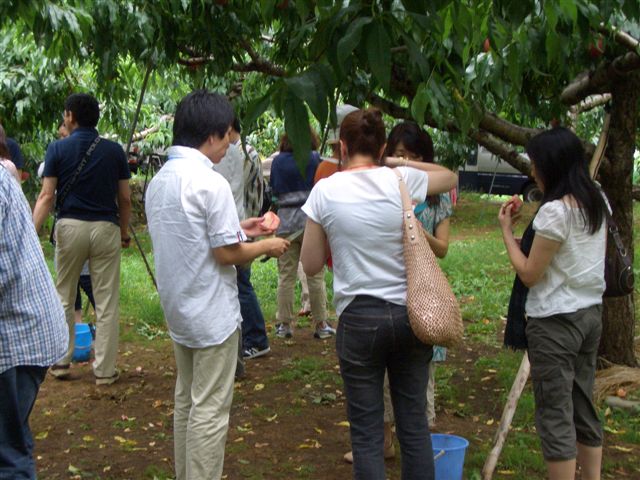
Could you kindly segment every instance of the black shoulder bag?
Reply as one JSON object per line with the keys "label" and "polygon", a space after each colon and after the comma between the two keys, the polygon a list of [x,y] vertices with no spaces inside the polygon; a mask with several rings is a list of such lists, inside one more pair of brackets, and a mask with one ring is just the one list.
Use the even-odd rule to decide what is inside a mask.
{"label": "black shoulder bag", "polygon": [[629,252],[625,247],[620,236],[619,230],[610,213],[606,210],[607,232],[607,244],[614,243],[615,247],[614,253],[605,255],[605,276],[606,288],[603,297],[618,297],[628,295],[632,293],[634,289],[634,275],[633,268]]}
{"label": "black shoulder bag", "polygon": [[74,173],[74,174],[70,181],[66,184],[64,189],[57,195],[56,200],[53,223],[52,225],[49,239],[51,244],[55,246],[56,243],[55,238],[55,226],[58,215],[66,198],[76,183],[80,174],[86,165],[88,161],[101,139],[98,135],[96,138],[88,148]]}

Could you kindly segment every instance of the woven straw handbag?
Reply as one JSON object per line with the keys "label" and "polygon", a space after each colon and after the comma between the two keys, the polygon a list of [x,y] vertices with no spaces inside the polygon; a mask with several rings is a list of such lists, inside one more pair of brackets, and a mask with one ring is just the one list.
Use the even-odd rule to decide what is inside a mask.
{"label": "woven straw handbag", "polygon": [[407,187],[399,171],[394,169],[399,181],[403,211],[403,244],[407,283],[407,307],[410,324],[415,336],[425,344],[449,347],[454,345],[462,339],[463,325],[458,302],[429,244],[421,223],[415,218]]}

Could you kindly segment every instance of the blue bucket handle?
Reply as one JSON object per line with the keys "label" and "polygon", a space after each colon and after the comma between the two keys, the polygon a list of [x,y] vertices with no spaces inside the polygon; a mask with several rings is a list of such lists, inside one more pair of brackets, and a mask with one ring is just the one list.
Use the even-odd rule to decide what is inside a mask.
{"label": "blue bucket handle", "polygon": [[434,462],[445,455],[446,451],[444,449],[439,452],[439,453],[434,456]]}

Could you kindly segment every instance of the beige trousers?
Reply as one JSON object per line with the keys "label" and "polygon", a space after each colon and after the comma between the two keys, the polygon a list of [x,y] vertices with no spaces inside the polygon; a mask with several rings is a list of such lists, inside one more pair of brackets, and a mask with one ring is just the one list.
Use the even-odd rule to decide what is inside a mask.
{"label": "beige trousers", "polygon": [[238,338],[241,332],[237,330],[222,344],[200,349],[189,348],[173,342],[177,368],[174,414],[174,447],[176,480],[218,480],[222,477],[226,439],[233,394],[234,376],[236,365]]}
{"label": "beige trousers", "polygon": [[74,306],[78,281],[84,263],[88,260],[96,309],[96,321],[95,358],[93,370],[96,377],[109,377],[115,375],[119,329],[119,303],[120,257],[121,250],[120,227],[108,221],[85,221],[73,219],[61,219],[56,224],[55,230],[56,240],[56,262],[57,272],[56,287],[64,309],[69,329],[69,348],[67,354],[58,364],[69,364],[72,358],[75,336]]}
{"label": "beige trousers", "polygon": [[[277,308],[276,319],[277,323],[292,324],[296,316],[294,312],[295,294],[295,286],[300,255],[302,239],[299,238],[291,242],[288,251],[278,258],[278,270],[279,274],[277,296]],[[316,326],[320,323],[327,321],[326,290],[323,270],[314,276],[307,276],[307,281],[309,289],[309,297],[313,321]]]}
{"label": "beige trousers", "polygon": [[300,282],[301,286],[301,300],[300,298],[301,310],[307,312],[311,310],[309,294],[309,289],[306,275],[304,272],[302,264],[299,261],[297,272],[297,277]]}
{"label": "beige trousers", "polygon": [[[435,362],[429,362],[429,377],[426,394],[426,412],[429,425],[433,424],[435,421],[435,406],[434,402],[435,390]],[[394,423],[394,415],[390,392],[388,375],[386,372],[385,375],[383,388],[384,410],[384,423]]]}

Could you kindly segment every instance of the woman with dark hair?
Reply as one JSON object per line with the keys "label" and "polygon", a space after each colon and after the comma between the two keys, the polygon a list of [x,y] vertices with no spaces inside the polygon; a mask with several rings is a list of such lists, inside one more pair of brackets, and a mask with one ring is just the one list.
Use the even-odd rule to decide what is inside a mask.
{"label": "woman with dark hair", "polygon": [[560,127],[535,135],[525,148],[531,160],[532,174],[543,194],[541,205],[533,221],[535,234],[528,258],[522,253],[512,231],[513,203],[509,201],[502,205],[498,216],[508,255],[518,277],[529,289],[525,306],[527,317],[526,333],[536,407],[535,419],[550,480],[573,480],[578,462],[584,480],[600,479],[602,448],[602,429],[592,398],[597,352],[601,333],[602,295],[605,289],[604,266],[606,243],[606,218],[608,207],[599,189],[589,176],[585,152],[579,139],[570,130]]}
{"label": "woman with dark hair", "polygon": [[[304,230],[307,217],[301,208],[307,199],[312,188],[314,176],[320,160],[317,150],[319,142],[315,133],[311,130],[311,152],[306,167],[305,177],[302,176],[294,158],[292,145],[287,135],[283,135],[280,144],[280,153],[275,157],[271,166],[270,181],[272,192],[278,206],[278,212],[281,222],[277,232],[278,236],[288,236]],[[291,338],[293,334],[293,324],[296,317],[294,313],[295,287],[303,234],[292,239],[288,251],[278,259],[278,276],[276,326],[276,335],[281,338]],[[321,269],[313,275],[307,275],[311,313],[315,328],[314,337],[318,339],[325,339],[335,335],[335,331],[327,321],[326,291],[324,273]]]}
{"label": "woman with dark hair", "polygon": [[339,320],[336,345],[346,396],[353,451],[353,474],[355,479],[385,480],[383,420],[383,381],[388,370],[391,395],[396,415],[397,433],[402,453],[402,479],[434,479],[433,455],[425,409],[425,397],[428,380],[427,368],[432,355],[432,347],[419,341],[410,328],[406,306],[406,276],[402,239],[402,204],[397,173],[386,166],[397,167],[414,201],[424,201],[427,195],[446,192],[456,184],[456,174],[433,163],[418,162],[404,158],[389,157],[382,161],[386,137],[381,113],[374,109],[354,111],[346,116],[340,128],[340,144],[344,169],[317,183],[302,209],[308,216],[302,251],[302,262],[306,273],[312,275],[322,270],[330,248],[333,257],[334,285],[334,300]]}
{"label": "woman with dark hair", "polygon": [[6,134],[1,124],[0,127],[0,165],[6,169],[16,180],[20,185],[21,181],[21,177],[15,165],[11,160],[11,156],[7,142]]}

